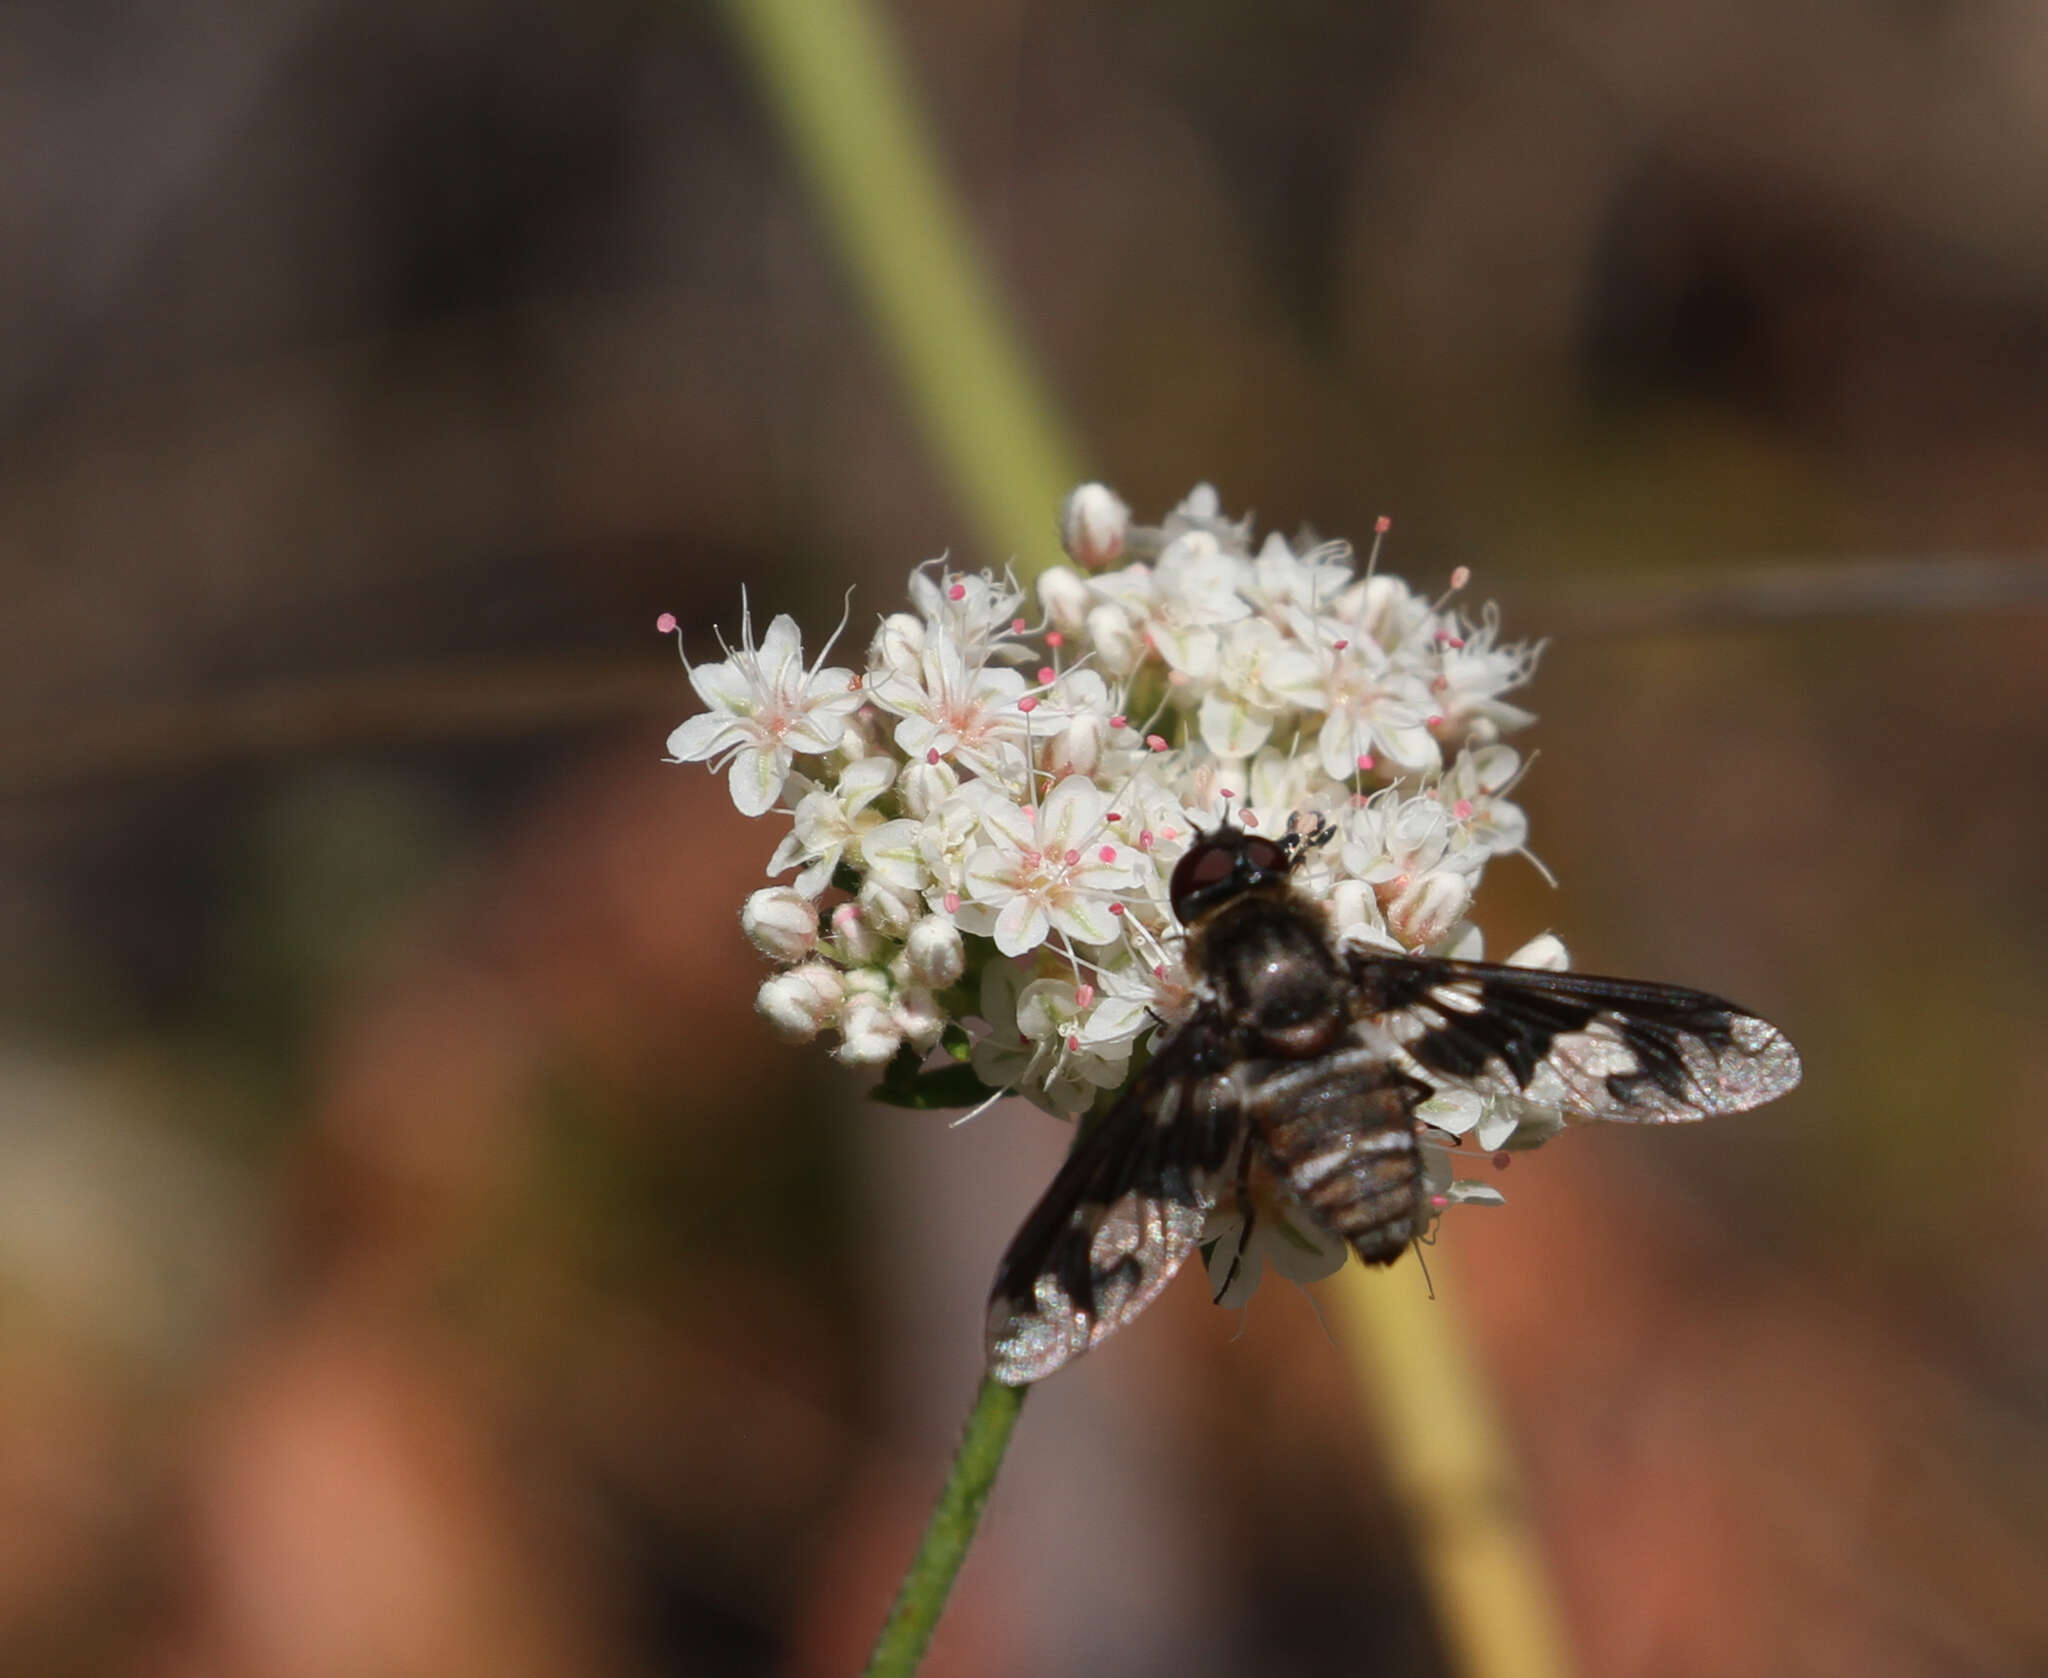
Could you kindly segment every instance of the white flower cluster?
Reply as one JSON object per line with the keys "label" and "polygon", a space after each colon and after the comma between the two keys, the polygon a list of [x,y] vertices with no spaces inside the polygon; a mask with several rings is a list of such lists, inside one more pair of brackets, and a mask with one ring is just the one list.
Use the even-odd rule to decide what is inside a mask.
{"label": "white flower cluster", "polygon": [[[741,916],[747,936],[782,967],[760,988],[759,1010],[791,1040],[835,1032],[842,1061],[889,1068],[879,1095],[915,1104],[969,1106],[986,1094],[1013,1090],[1058,1113],[1078,1114],[1126,1084],[1152,1030],[1184,1014],[1190,998],[1167,888],[1174,863],[1197,833],[1224,818],[1277,835],[1294,812],[1323,812],[1338,837],[1306,853],[1298,879],[1328,907],[1339,938],[1401,950],[1477,955],[1468,907],[1488,860],[1523,847],[1526,819],[1509,797],[1522,760],[1500,737],[1533,719],[1504,698],[1530,675],[1534,649],[1501,641],[1491,607],[1470,619],[1453,606],[1464,573],[1434,602],[1335,543],[1291,543],[1221,516],[1214,491],[1202,485],[1158,527],[1136,526],[1113,493],[1091,484],[1070,496],[1061,525],[1072,565],[1041,576],[1034,610],[1011,579],[929,563],[910,576],[911,609],[882,619],[859,670],[804,659],[795,622],[778,615],[757,644],[749,617],[727,659],[688,672],[707,709],[670,735],[670,758],[727,767],[735,805],[748,816],[782,808],[793,818],[768,867],[791,880],[754,893]],[[1435,1128],[1494,1147],[1535,1138],[1542,1124],[1501,1104],[1441,1097],[1422,1114]],[[1547,939],[1514,959],[1562,967],[1563,949]],[[1233,1292],[1255,1281],[1260,1253],[1245,1253]],[[1325,1271],[1328,1242],[1292,1228]],[[1449,1185],[1441,1198],[1498,1198],[1474,1185]],[[1282,1246],[1263,1255],[1294,1275]]]}

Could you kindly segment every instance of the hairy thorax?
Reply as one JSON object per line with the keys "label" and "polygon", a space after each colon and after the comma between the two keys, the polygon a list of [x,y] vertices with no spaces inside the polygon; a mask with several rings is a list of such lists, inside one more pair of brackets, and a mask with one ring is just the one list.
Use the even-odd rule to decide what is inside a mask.
{"label": "hairy thorax", "polygon": [[1326,1052],[1339,1038],[1346,1022],[1345,993],[1318,910],[1285,892],[1244,894],[1221,905],[1191,932],[1199,947],[1193,952],[1199,969],[1210,974],[1227,1017],[1240,1024],[1252,1053],[1292,1059]]}

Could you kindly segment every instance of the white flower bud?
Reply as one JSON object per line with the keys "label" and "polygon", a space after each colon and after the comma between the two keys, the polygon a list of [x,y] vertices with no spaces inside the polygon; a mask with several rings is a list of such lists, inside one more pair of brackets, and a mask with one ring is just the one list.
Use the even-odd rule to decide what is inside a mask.
{"label": "white flower bud", "polygon": [[1061,513],[1061,535],[1063,548],[1076,562],[1094,570],[1115,562],[1123,553],[1130,525],[1130,510],[1115,493],[1100,483],[1088,483],[1077,488],[1068,496]]}
{"label": "white flower bud", "polygon": [[1371,886],[1365,882],[1349,878],[1339,878],[1330,890],[1327,901],[1329,920],[1341,942],[1383,948],[1387,942],[1382,911]]}
{"label": "white flower bud", "polygon": [[878,964],[885,956],[887,940],[856,903],[843,903],[831,912],[830,923],[838,954],[850,966],[864,967]]}
{"label": "white flower bud", "polygon": [[844,991],[847,998],[864,997],[876,999],[886,1003],[893,994],[895,984],[886,968],[877,966],[854,969],[844,974]]}
{"label": "white flower bud", "polygon": [[1508,965],[1551,971],[1564,971],[1570,968],[1570,958],[1565,945],[1554,933],[1543,933],[1505,958]]}
{"label": "white flower bud", "polygon": [[871,650],[870,662],[886,669],[896,669],[916,664],[922,653],[925,635],[925,626],[921,618],[909,613],[893,613],[884,618],[877,630]]}
{"label": "white flower bud", "polygon": [[842,763],[849,764],[876,755],[884,750],[878,739],[874,720],[857,712],[846,719],[845,729],[835,750],[836,755]]}
{"label": "white flower bud", "polygon": [[763,982],[757,996],[757,1009],[783,1039],[795,1042],[809,1041],[836,1018],[843,995],[841,975],[823,962],[811,962],[778,974]]}
{"label": "white flower bud", "polygon": [[1086,629],[1097,650],[1099,666],[1112,675],[1121,676],[1131,674],[1144,659],[1146,648],[1138,629],[1127,614],[1115,606],[1099,605],[1088,613]]}
{"label": "white flower bud", "polygon": [[957,982],[964,970],[964,943],[959,929],[945,917],[933,915],[919,920],[910,930],[906,945],[906,955],[911,973],[919,984],[935,990]]}
{"label": "white flower bud", "polygon": [[1410,587],[1400,578],[1383,572],[1372,575],[1354,588],[1360,597],[1356,612],[1356,620],[1366,635],[1383,647],[1390,647],[1400,642],[1403,620],[1423,608]]}
{"label": "white flower bud", "polygon": [[898,777],[897,790],[906,815],[918,821],[924,821],[959,789],[959,775],[950,762],[943,760],[935,764],[919,759],[907,765]]}
{"label": "white flower bud", "polygon": [[840,1023],[842,1042],[833,1052],[844,1063],[858,1065],[879,1065],[891,1059],[901,1045],[902,1033],[894,1021],[889,1006],[878,998],[863,995],[851,998],[845,1006]]}
{"label": "white flower bud", "polygon": [[862,883],[857,900],[863,922],[880,934],[892,939],[898,939],[908,932],[923,906],[921,898],[916,894],[885,883],[871,876]]}
{"label": "white flower bud", "polygon": [[1052,625],[1070,635],[1082,630],[1092,598],[1088,582],[1070,567],[1057,566],[1050,568],[1040,576],[1037,586],[1040,605]]}
{"label": "white flower bud", "polygon": [[931,991],[920,987],[911,987],[898,991],[890,1012],[892,1022],[906,1041],[922,1051],[937,1044],[949,1018]]}
{"label": "white flower bud", "polygon": [[752,893],[742,907],[742,930],[761,952],[784,962],[799,962],[813,951],[818,939],[817,907],[791,887],[770,887]]}
{"label": "white flower bud", "polygon": [[1471,877],[1456,870],[1442,869],[1430,871],[1403,892],[1387,907],[1388,926],[1409,949],[1429,947],[1447,935],[1457,924],[1471,898]]}
{"label": "white flower bud", "polygon": [[1093,712],[1081,712],[1074,715],[1069,723],[1045,749],[1045,767],[1056,777],[1076,775],[1092,778],[1100,764],[1108,726],[1107,717]]}

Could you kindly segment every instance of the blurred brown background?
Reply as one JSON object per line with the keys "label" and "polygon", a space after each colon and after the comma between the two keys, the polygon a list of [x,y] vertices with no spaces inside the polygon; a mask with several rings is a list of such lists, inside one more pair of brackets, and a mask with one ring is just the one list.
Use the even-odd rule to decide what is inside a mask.
{"label": "blurred brown background", "polygon": [[[848,1672],[856,1667],[925,1513],[977,1371],[979,1302],[1001,1243],[1060,1153],[1059,1128],[1019,1110],[968,1127],[860,1105],[858,1077],[767,1038],[735,912],[774,840],[660,746],[693,701],[652,620],[673,609],[697,647],[751,595],[822,632],[848,583],[886,610],[915,560],[974,551],[718,14],[691,5],[45,4],[0,13],[0,993],[0,1671],[175,1678]],[[1202,476],[1271,523],[1356,533],[1393,514],[1392,567],[1431,587],[1460,562],[1550,649],[1535,689],[1534,845],[1562,884],[1502,865],[1481,897],[1493,949],[1554,926],[1584,964],[1723,989],[1785,1024],[1808,1054],[1808,1087],[1778,1107],[1687,1134],[1579,1134],[1510,1172],[1505,1210],[1455,1215],[1440,1250],[1497,1381],[1587,1673],[2048,1672],[2048,1033],[2043,1032],[2046,635],[2035,603],[1875,614],[1855,561],[1924,555],[1933,581],[2048,545],[2048,12],[2027,0],[1780,6],[1745,0],[890,4],[938,135],[1010,303],[1099,474],[1154,517]],[[1186,1283],[1130,1335],[1035,1397],[930,1670],[955,1674],[1439,1673],[1445,1666],[1341,1363],[1300,1294],[1269,1287],[1240,1328]],[[1766,562],[1824,566],[1817,613],[1734,627],[1688,607],[1687,583]],[[1663,603],[1653,628],[1616,626],[1618,599]]]}

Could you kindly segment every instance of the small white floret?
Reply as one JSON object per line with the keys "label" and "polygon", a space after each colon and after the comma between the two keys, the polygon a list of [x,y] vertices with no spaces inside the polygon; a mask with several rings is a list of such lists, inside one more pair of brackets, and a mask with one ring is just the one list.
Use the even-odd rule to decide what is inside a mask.
{"label": "small white floret", "polygon": [[816,905],[790,887],[770,887],[751,893],[742,909],[742,930],[761,952],[784,962],[799,962],[811,953],[818,941],[818,914]]}
{"label": "small white floret", "polygon": [[781,1037],[794,1042],[810,1041],[837,1018],[844,994],[843,980],[837,971],[823,962],[811,962],[790,969],[763,982],[757,997],[757,1009]]}
{"label": "small white floret", "polygon": [[1087,483],[1074,490],[1065,501],[1060,520],[1062,547],[1073,560],[1093,571],[1117,561],[1123,554],[1131,522],[1130,508],[1112,491],[1100,483]]}
{"label": "small white floret", "polygon": [[841,1043],[834,1053],[844,1063],[858,1065],[879,1065],[891,1060],[902,1044],[904,1035],[889,1004],[874,996],[858,995],[849,999],[840,1021]]}
{"label": "small white floret", "polygon": [[919,920],[911,927],[905,947],[909,970],[918,983],[932,989],[939,989],[958,981],[965,969],[964,941],[958,928],[946,917],[934,915]]}

